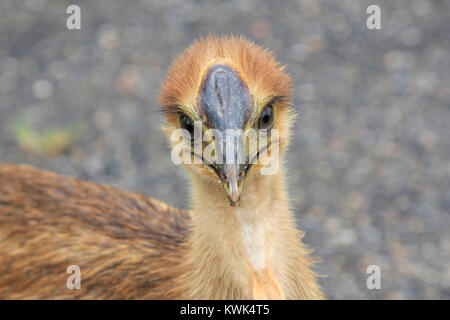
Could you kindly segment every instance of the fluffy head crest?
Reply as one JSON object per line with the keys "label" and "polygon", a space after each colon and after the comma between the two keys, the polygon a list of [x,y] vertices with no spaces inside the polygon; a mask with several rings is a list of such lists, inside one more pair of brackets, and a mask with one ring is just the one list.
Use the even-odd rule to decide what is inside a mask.
{"label": "fluffy head crest", "polygon": [[205,71],[213,64],[223,62],[233,67],[247,85],[252,95],[255,104],[263,103],[275,98],[289,102],[291,96],[292,86],[291,78],[284,71],[284,67],[275,58],[272,52],[242,37],[234,36],[207,36],[196,41],[179,56],[170,68],[166,79],[163,83],[160,92],[160,103],[164,113],[169,114],[187,109],[196,108],[197,103],[196,98]]}

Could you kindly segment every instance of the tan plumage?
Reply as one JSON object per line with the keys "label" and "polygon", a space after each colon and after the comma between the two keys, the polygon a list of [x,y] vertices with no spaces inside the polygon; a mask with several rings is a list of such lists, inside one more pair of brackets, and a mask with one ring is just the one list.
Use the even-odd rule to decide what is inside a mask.
{"label": "tan plumage", "polygon": [[[0,164],[0,298],[105,298],[156,299],[160,298],[217,299],[319,299],[323,297],[311,268],[313,262],[301,241],[302,233],[296,230],[286,195],[283,171],[267,176],[259,174],[258,169],[263,165],[259,162],[248,171],[238,206],[231,206],[217,176],[206,164],[185,165],[192,178],[192,210],[188,212],[172,208],[154,199],[104,186],[46,172],[26,166]],[[252,110],[246,122],[246,128],[255,124],[261,111],[269,102],[275,111],[274,127],[280,131],[278,144],[282,153],[289,139],[291,81],[271,53],[240,37],[211,37],[196,42],[179,57],[171,68],[161,90],[160,100],[166,119],[164,130],[168,135],[180,126],[178,114],[183,113],[194,119],[205,116],[198,107],[200,90],[208,69],[218,63],[231,67],[251,96]],[[65,285],[68,275],[65,269],[70,265],[78,265],[81,269],[81,290],[68,290]]]}

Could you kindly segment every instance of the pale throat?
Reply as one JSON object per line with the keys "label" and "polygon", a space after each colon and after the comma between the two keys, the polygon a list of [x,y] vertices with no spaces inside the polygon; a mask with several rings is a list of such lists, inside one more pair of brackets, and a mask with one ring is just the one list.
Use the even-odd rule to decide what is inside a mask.
{"label": "pale throat", "polygon": [[[246,210],[241,208],[236,208],[235,213],[240,225],[240,238],[245,255],[250,266],[255,271],[260,271],[267,267],[266,238],[265,230],[263,224],[256,221],[249,221],[247,215],[249,214],[243,210]],[[255,208],[254,211],[260,211],[261,208]],[[252,213],[257,215],[257,212]]]}
{"label": "pale throat", "polygon": [[[264,195],[264,199],[257,199],[256,197],[247,203],[244,202],[243,206],[235,208],[234,213],[239,222],[240,240],[244,255],[244,259],[247,263],[251,280],[251,290],[253,299],[283,299],[284,297],[279,281],[275,275],[277,274],[277,255],[282,250],[276,249],[280,243],[282,238],[277,231],[281,228],[278,214],[283,211],[283,207],[279,202],[280,197],[272,193]],[[279,259],[278,263],[282,263]]]}
{"label": "pale throat", "polygon": [[[285,190],[280,186],[283,178],[275,176],[261,176],[246,183],[240,205],[234,208],[230,206],[221,186],[217,188],[213,193],[209,184],[208,202],[204,197],[202,202],[195,201],[195,195],[199,196],[203,191],[204,186],[194,186],[194,222],[197,226],[197,231],[204,232],[218,255],[227,256],[230,264],[243,266],[243,272],[249,275],[251,284],[252,298],[257,299],[283,299],[283,294],[276,276],[277,261],[280,250],[278,248],[283,238],[279,230],[285,219],[280,218],[280,214],[288,211],[287,201],[281,194]],[[207,235],[210,230],[214,230],[213,234]]]}

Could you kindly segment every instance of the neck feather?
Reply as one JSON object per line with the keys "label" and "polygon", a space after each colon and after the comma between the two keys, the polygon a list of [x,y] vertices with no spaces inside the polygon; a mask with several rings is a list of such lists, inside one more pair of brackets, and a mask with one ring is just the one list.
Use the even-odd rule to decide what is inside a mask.
{"label": "neck feather", "polygon": [[[311,262],[307,255],[308,253],[301,243],[301,235],[295,227],[295,222],[288,206],[288,200],[286,196],[283,175],[281,171],[275,175],[269,176],[256,175],[247,181],[238,207],[231,207],[221,185],[193,178],[193,189],[192,232],[189,245],[191,249],[187,261],[190,272],[187,281],[188,298],[219,299],[261,299],[268,298],[275,299],[308,297],[308,293],[303,289],[311,287],[310,297],[321,297],[314,275],[309,268]],[[296,288],[296,280],[305,282]]]}

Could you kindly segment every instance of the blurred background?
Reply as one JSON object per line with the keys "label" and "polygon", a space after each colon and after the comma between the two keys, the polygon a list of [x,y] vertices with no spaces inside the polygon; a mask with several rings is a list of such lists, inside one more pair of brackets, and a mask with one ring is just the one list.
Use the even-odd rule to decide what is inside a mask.
{"label": "blurred background", "polygon": [[[315,249],[314,256],[324,259],[315,270],[327,277],[319,279],[329,299],[450,299],[450,2],[445,0],[335,1],[176,0],[84,1],[0,0],[0,162],[25,163],[63,174],[107,184],[155,197],[175,206],[184,207],[189,199],[189,183],[183,170],[170,162],[170,152],[159,128],[162,121],[157,102],[158,89],[168,67],[180,52],[199,36],[213,33],[242,34],[275,52],[295,80],[294,104],[298,111],[291,147],[286,159],[292,204],[300,228],[306,231],[305,242]],[[365,9],[372,4],[380,5],[382,30],[367,30]],[[81,30],[67,30],[66,7],[75,3],[81,7]],[[366,269],[370,264],[381,267],[381,290],[368,290]]]}

